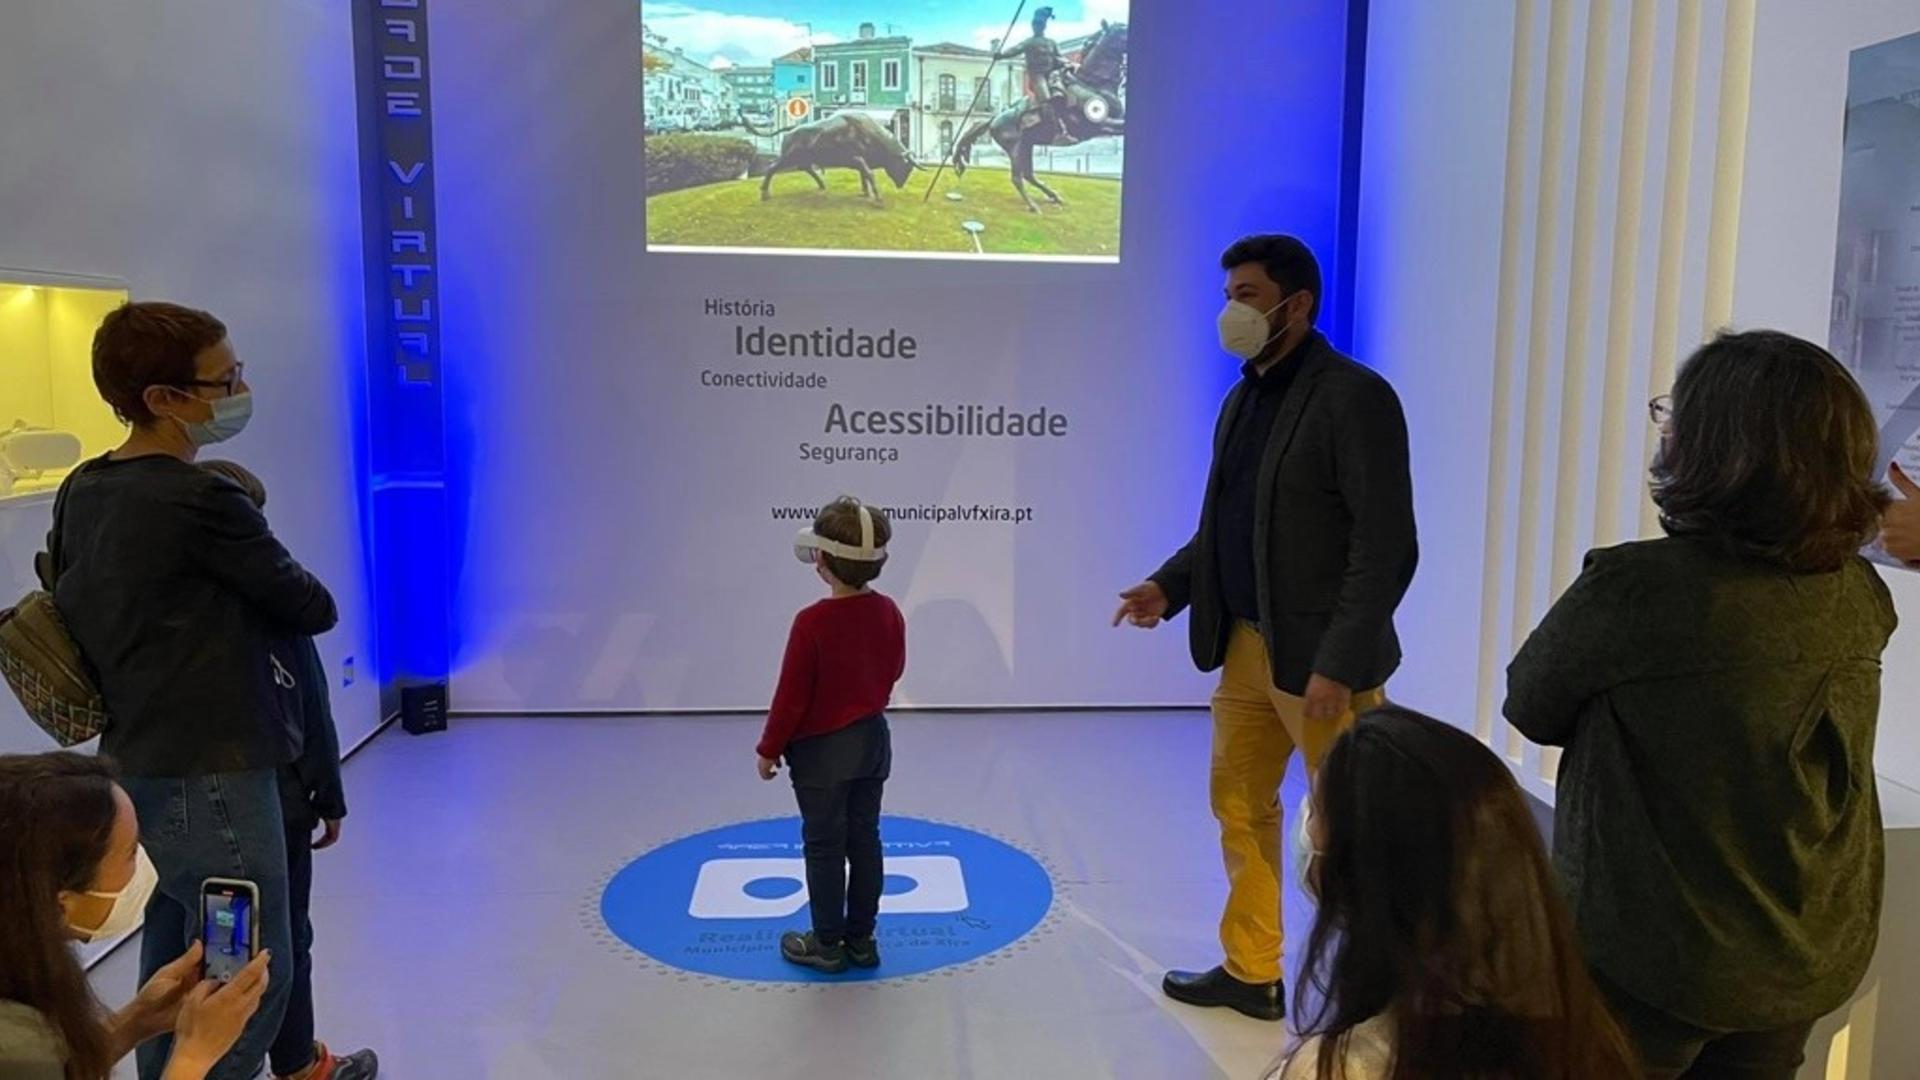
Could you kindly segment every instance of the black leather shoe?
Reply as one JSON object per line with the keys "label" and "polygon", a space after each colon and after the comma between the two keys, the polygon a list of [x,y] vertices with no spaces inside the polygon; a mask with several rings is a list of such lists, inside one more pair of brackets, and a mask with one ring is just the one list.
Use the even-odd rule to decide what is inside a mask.
{"label": "black leather shoe", "polygon": [[1232,977],[1220,966],[1204,973],[1173,971],[1168,973],[1163,982],[1163,991],[1171,998],[1186,1004],[1203,1007],[1227,1007],[1259,1021],[1280,1021],[1286,1017],[1284,981],[1265,984],[1249,984]]}

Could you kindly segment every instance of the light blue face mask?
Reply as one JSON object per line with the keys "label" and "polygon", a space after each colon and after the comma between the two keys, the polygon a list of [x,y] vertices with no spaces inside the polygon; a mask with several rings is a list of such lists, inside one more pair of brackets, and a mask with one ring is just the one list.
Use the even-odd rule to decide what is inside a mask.
{"label": "light blue face mask", "polygon": [[182,423],[188,437],[195,446],[205,446],[226,441],[240,434],[247,427],[252,415],[252,396],[250,392],[241,392],[211,402],[213,416],[208,422]]}

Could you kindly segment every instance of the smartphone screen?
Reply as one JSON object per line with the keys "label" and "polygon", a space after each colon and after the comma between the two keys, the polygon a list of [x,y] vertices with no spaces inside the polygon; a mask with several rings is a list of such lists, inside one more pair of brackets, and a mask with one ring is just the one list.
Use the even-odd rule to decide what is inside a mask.
{"label": "smartphone screen", "polygon": [[237,884],[210,883],[203,888],[202,904],[205,975],[211,980],[229,980],[239,973],[253,958],[255,893],[251,889]]}

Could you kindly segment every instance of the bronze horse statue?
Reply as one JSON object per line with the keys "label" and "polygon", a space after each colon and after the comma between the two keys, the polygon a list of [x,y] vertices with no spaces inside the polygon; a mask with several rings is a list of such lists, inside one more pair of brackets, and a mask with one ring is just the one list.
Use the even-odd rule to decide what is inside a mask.
{"label": "bronze horse statue", "polygon": [[967,130],[954,147],[955,174],[963,176],[970,165],[972,148],[981,136],[989,133],[1010,158],[1012,184],[1032,213],[1040,212],[1025,187],[1032,183],[1053,205],[1064,205],[1062,198],[1035,175],[1032,153],[1037,146],[1072,146],[1096,137],[1123,135],[1125,105],[1123,96],[1128,46],[1127,24],[1103,22],[1100,30],[1088,40],[1081,63],[1068,78],[1069,108],[1063,111],[1048,102],[1027,98]]}

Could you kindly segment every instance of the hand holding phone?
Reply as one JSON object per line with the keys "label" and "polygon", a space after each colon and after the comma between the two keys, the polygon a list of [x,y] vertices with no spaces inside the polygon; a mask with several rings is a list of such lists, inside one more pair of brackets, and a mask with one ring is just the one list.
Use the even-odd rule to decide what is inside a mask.
{"label": "hand holding phone", "polygon": [[258,921],[259,890],[254,883],[244,880],[212,878],[204,881],[201,892],[201,934],[204,944],[203,974],[209,980],[226,981],[235,979],[260,953]]}
{"label": "hand holding phone", "polygon": [[165,1076],[169,1080],[176,1078],[202,1077],[228,1054],[253,1016],[271,982],[268,971],[271,954],[262,951],[226,982],[203,981],[186,995],[174,1027],[175,1043]]}
{"label": "hand holding phone", "polygon": [[134,1000],[117,1015],[121,1031],[127,1033],[127,1041],[136,1045],[174,1030],[182,1005],[191,991],[203,981],[203,952],[201,943],[195,941],[179,958],[156,971],[139,990]]}

